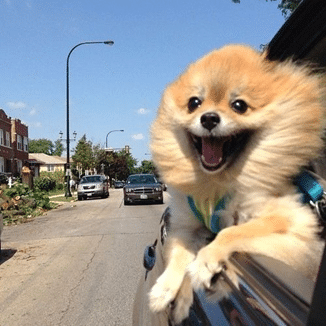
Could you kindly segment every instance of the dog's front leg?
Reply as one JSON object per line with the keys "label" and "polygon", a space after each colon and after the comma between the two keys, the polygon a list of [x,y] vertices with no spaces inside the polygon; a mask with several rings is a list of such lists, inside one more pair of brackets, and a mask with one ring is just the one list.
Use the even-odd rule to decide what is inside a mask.
{"label": "dog's front leg", "polygon": [[[292,223],[289,215],[285,214],[281,208],[273,208],[269,207],[263,213],[261,217],[240,225],[235,226],[231,226],[222,230],[217,236],[214,241],[199,251],[195,261],[189,265],[188,270],[191,276],[194,288],[210,288],[212,277],[221,271],[224,264],[233,252],[238,251],[242,251],[250,253],[259,253],[276,258],[282,258],[282,252],[284,252],[285,242],[287,245],[287,250],[292,250],[289,239],[294,237],[290,231]],[[295,254],[295,247],[293,251]]]}
{"label": "dog's front leg", "polygon": [[150,307],[153,312],[158,312],[164,310],[171,302],[175,300],[174,304],[175,306],[174,312],[176,321],[180,321],[187,316],[192,300],[192,290],[189,279],[185,278],[185,275],[187,267],[194,259],[195,255],[190,248],[186,241],[180,236],[173,236],[168,240],[167,247],[167,266],[162,275],[158,278],[149,295],[149,301]]}

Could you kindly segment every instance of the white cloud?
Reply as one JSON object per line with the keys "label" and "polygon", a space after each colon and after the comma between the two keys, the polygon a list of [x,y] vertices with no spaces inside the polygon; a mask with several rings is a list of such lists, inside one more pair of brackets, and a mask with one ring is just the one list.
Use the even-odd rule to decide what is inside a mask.
{"label": "white cloud", "polygon": [[40,122],[30,122],[22,121],[22,123],[26,124],[28,127],[33,128],[40,128],[42,127],[42,123]]}
{"label": "white cloud", "polygon": [[141,108],[137,110],[137,113],[141,115],[144,115],[149,113],[151,111],[145,108]]}
{"label": "white cloud", "polygon": [[137,134],[132,135],[132,138],[135,140],[140,140],[144,139],[144,135],[141,133]]}
{"label": "white cloud", "polygon": [[11,109],[24,109],[28,106],[23,102],[19,101],[15,102],[7,102],[7,106]]}
{"label": "white cloud", "polygon": [[37,112],[35,108],[32,108],[29,114],[30,115],[32,116],[36,114],[36,112]]}

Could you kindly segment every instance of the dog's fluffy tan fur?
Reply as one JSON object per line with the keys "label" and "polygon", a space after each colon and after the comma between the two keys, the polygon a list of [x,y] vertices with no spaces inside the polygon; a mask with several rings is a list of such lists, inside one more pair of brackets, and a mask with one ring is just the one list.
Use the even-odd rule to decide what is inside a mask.
{"label": "dog's fluffy tan fur", "polygon": [[[187,316],[192,300],[192,288],[209,287],[213,275],[221,271],[221,267],[233,252],[257,253],[279,259],[311,275],[315,273],[315,269],[307,270],[307,266],[318,266],[315,250],[318,240],[316,235],[318,227],[317,219],[311,209],[301,203],[292,182],[294,176],[318,154],[323,145],[322,137],[325,124],[325,88],[323,79],[314,73],[306,66],[298,66],[291,62],[270,62],[265,55],[243,45],[230,45],[214,51],[189,66],[187,70],[165,90],[157,116],[151,128],[151,148],[154,162],[173,197],[171,205],[172,218],[171,231],[165,254],[167,267],[150,292],[150,306],[153,311],[164,310],[171,301],[175,300],[174,317],[177,323]],[[208,169],[203,164],[190,136],[227,139],[242,131],[247,131],[247,139],[233,159],[217,169],[213,158],[213,169]],[[192,196],[202,213],[210,216],[217,200],[227,194],[232,196],[223,213],[225,227],[210,244],[206,245],[204,237],[199,235],[203,227],[188,208],[187,196]],[[218,117],[214,127],[203,127],[202,116],[208,113]],[[200,99],[200,103],[194,108],[189,106],[189,101],[194,98]],[[239,224],[233,225],[235,213],[239,218]],[[247,106],[243,111],[236,109],[245,102]]]}

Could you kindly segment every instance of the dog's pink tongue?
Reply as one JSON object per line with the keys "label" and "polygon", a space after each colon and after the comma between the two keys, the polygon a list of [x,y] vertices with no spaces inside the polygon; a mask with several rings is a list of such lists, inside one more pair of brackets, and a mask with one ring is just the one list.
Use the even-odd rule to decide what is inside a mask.
{"label": "dog's pink tongue", "polygon": [[202,140],[202,157],[201,157],[204,163],[209,166],[216,166],[221,163],[221,162],[223,158],[223,142],[217,140],[217,139],[210,137],[203,137]]}

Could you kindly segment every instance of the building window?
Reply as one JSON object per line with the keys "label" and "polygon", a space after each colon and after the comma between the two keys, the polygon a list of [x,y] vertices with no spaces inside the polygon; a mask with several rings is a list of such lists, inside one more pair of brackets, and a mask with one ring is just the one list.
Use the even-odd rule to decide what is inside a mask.
{"label": "building window", "polygon": [[28,152],[28,138],[26,137],[24,137],[24,142],[23,147],[24,145],[24,151],[27,152]]}
{"label": "building window", "polygon": [[10,139],[10,132],[7,131],[6,134],[6,146],[9,147],[11,146]]}
{"label": "building window", "polygon": [[2,129],[0,129],[0,145],[4,145],[5,144],[4,141],[4,133]]}
{"label": "building window", "polygon": [[23,148],[22,140],[22,136],[21,135],[17,135],[17,148],[18,150],[22,150]]}
{"label": "building window", "polygon": [[53,172],[54,170],[54,165],[49,164],[48,166],[47,164],[47,171],[49,172]]}
{"label": "building window", "polygon": [[4,172],[4,162],[5,162],[3,157],[0,157],[0,172]]}
{"label": "building window", "polygon": [[20,173],[21,173],[22,167],[22,161],[21,160],[17,160],[17,172]]}

